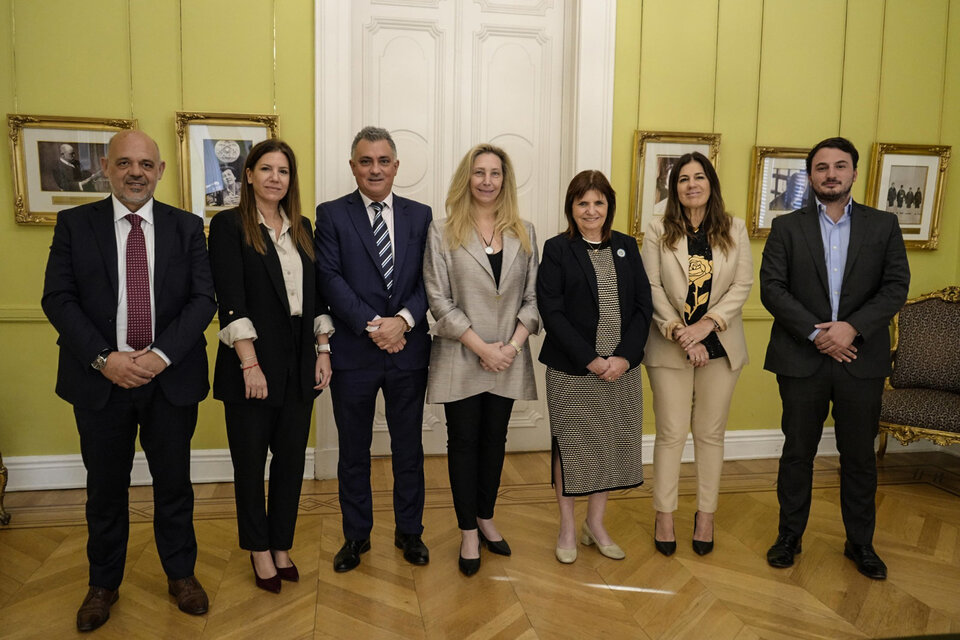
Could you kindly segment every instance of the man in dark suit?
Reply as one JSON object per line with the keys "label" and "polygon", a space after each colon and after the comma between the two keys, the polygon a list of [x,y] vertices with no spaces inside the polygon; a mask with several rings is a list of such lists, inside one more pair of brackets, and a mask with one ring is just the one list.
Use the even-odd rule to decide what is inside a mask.
{"label": "man in dark suit", "polygon": [[332,355],[331,399],[339,436],[338,481],[345,542],[334,558],[334,571],[346,572],[360,565],[360,554],[368,550],[373,521],[370,476],[370,448],[377,392],[382,390],[391,445],[394,480],[395,544],[408,562],[419,566],[429,562],[429,553],[421,538],[424,497],[422,418],[430,345],[426,318],[427,302],[421,273],[426,237],[432,214],[430,207],[392,194],[392,187],[399,165],[395,144],[387,130],[367,126],[354,137],[349,163],[359,190],[318,206],[315,236],[320,284],[331,310],[335,331],[330,340]]}
{"label": "man in dark suit", "polygon": [[906,300],[910,273],[897,216],[854,203],[849,193],[857,175],[858,150],[845,138],[830,138],[817,144],[806,158],[807,171],[815,200],[806,207],[775,219],[764,249],[760,274],[761,300],[774,319],[764,367],[776,374],[782,402],[782,428],[785,438],[778,474],[779,535],[767,555],[769,565],[780,568],[792,566],[810,511],[813,463],[831,401],[837,447],[841,456],[841,510],[847,538],[843,551],[864,575],[874,579],[886,578],[886,567],[873,548],[877,475],[873,445],[877,434],[883,382],[890,369],[888,324]]}
{"label": "man in dark suit", "polygon": [[209,387],[204,332],[216,308],[201,218],[152,200],[154,190],[165,169],[155,142],[141,131],[123,131],[112,137],[102,168],[111,183],[112,197],[59,213],[46,270],[42,307],[59,334],[60,351],[56,393],[73,405],[87,477],[89,591],[76,617],[79,631],[92,631],[107,620],[123,577],[129,527],[128,492],[137,430],[153,479],[155,537],[161,563],[168,578],[168,589],[184,612],[197,615],[207,612],[208,597],[194,575],[197,548],[193,525],[193,492],[190,477],[190,441],[196,425],[198,404],[206,395]]}

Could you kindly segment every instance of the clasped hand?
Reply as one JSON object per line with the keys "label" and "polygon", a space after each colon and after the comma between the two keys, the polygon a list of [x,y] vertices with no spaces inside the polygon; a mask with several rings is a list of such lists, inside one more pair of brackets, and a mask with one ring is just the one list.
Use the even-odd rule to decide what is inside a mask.
{"label": "clasped hand", "polygon": [[814,344],[822,354],[828,355],[838,362],[850,362],[856,358],[857,349],[852,344],[858,333],[854,327],[845,321],[818,323],[814,327],[820,330],[814,339]]}
{"label": "clasped hand", "polygon": [[597,357],[586,366],[588,370],[602,380],[610,382],[614,382],[620,378],[629,368],[629,362],[624,358],[617,356],[611,356],[606,358],[601,357]]}
{"label": "clasped hand", "polygon": [[402,350],[406,344],[405,337],[406,322],[401,317],[391,317],[389,318],[380,318],[372,320],[367,323],[368,328],[376,328],[367,332],[369,336],[379,348],[393,354]]}
{"label": "clasped hand", "polygon": [[166,368],[166,362],[154,352],[148,349],[144,349],[137,351],[130,352],[124,351],[117,351],[109,353],[106,363],[101,372],[106,377],[115,384],[126,389],[136,388],[149,382]]}
{"label": "clasped hand", "polygon": [[712,320],[703,318],[692,325],[675,328],[673,332],[673,338],[676,343],[686,350],[690,347],[703,341],[713,330],[714,326]]}
{"label": "clasped hand", "polygon": [[500,372],[506,370],[513,362],[517,356],[517,352],[515,348],[508,344],[506,345],[501,341],[493,343],[487,343],[480,356],[480,362],[483,369],[490,372]]}

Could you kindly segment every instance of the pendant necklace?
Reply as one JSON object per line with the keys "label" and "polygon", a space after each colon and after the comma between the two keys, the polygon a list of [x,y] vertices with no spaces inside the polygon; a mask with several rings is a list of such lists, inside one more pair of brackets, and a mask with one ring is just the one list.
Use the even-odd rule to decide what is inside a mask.
{"label": "pendant necklace", "polygon": [[477,231],[481,238],[484,244],[484,252],[488,255],[494,254],[494,250],[492,246],[492,243],[495,237],[495,230],[491,237],[490,241],[487,241],[481,232],[477,228]]}
{"label": "pendant necklace", "polygon": [[586,239],[585,237],[581,236],[583,240],[588,246],[592,250],[599,250],[604,241],[602,241],[594,243]]}

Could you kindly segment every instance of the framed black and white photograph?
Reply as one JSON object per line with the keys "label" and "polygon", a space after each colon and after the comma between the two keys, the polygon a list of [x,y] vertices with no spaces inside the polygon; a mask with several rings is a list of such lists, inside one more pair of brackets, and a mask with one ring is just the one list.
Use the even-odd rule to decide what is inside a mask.
{"label": "framed black and white photograph", "polygon": [[748,209],[750,216],[750,237],[761,238],[768,236],[774,218],[778,216],[801,208],[809,203],[812,193],[806,171],[805,160],[810,149],[778,147],[754,146],[752,161]]}
{"label": "framed black and white photograph", "polygon": [[867,194],[868,205],[897,215],[907,248],[932,249],[937,248],[939,237],[939,223],[946,172],[951,151],[950,146],[935,146],[876,143],[873,148]]}
{"label": "framed black and white photograph", "polygon": [[717,133],[662,132],[636,131],[634,137],[634,149],[632,166],[630,230],[633,236],[641,241],[645,230],[654,216],[663,215],[666,204],[669,178],[676,162],[682,155],[696,150],[709,158],[716,168],[721,135]]}
{"label": "framed black and white photograph", "polygon": [[9,114],[8,119],[8,130],[13,158],[14,196],[14,213],[16,221],[23,224],[55,224],[58,211],[102,199],[111,193],[109,183],[102,171],[100,160],[106,158],[109,141],[118,131],[136,128],[136,121],[127,119],[110,119]]}
{"label": "framed black and white photograph", "polygon": [[181,195],[183,208],[203,217],[206,225],[218,211],[239,205],[244,162],[254,144],[269,138],[277,138],[277,116],[261,114],[237,114],[177,112],[176,123],[180,152]]}

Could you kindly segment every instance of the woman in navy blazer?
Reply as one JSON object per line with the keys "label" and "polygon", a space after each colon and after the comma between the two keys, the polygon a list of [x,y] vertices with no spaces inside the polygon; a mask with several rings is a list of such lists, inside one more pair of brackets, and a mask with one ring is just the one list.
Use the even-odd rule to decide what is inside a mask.
{"label": "woman in navy blazer", "polygon": [[586,546],[596,543],[602,555],[619,560],[626,554],[609,538],[603,523],[608,491],[637,486],[643,482],[641,451],[642,431],[642,386],[640,365],[652,315],[651,291],[635,239],[611,230],[616,207],[615,191],[600,171],[585,171],[573,177],[564,200],[569,229],[546,242],[537,282],[537,300],[546,336],[538,359],[548,366],[546,379],[553,452],[553,475],[560,512],[560,528],[556,550],[557,560],[569,564],[577,558],[574,496],[589,495],[588,511],[579,539]]}
{"label": "woman in navy blazer", "polygon": [[[316,394],[330,383],[331,371],[328,337],[332,327],[326,304],[317,287],[311,226],[300,214],[296,162],[292,149],[282,141],[268,140],[253,146],[245,163],[240,207],[219,212],[210,224],[209,247],[221,327],[214,379],[214,397],[224,402],[227,432],[233,465],[240,547],[250,550],[257,587],[279,593],[282,580],[298,581],[298,571],[289,556],[297,515],[311,411]],[[272,453],[268,506],[264,509],[264,469],[268,448]]]}

